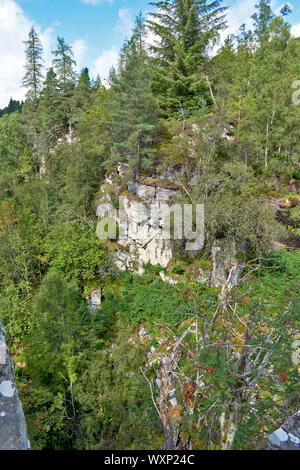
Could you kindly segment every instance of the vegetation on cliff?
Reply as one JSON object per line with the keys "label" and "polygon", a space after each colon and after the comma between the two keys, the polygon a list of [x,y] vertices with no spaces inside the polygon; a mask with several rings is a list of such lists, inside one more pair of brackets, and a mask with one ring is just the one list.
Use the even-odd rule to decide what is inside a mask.
{"label": "vegetation on cliff", "polygon": [[[12,352],[33,449],[158,449],[165,448],[224,449],[260,449],[266,446],[266,436],[298,408],[298,371],[293,356],[293,343],[299,336],[299,296],[300,274],[299,241],[299,196],[295,191],[300,180],[299,108],[292,104],[292,82],[300,78],[300,38],[292,38],[287,20],[288,6],[277,16],[271,10],[269,0],[260,0],[249,32],[242,24],[238,36],[230,36],[214,55],[209,54],[225,24],[223,1],[174,0],[154,2],[155,12],[146,22],[139,13],[132,36],[122,47],[118,67],[110,72],[109,87],[90,79],[88,68],[76,75],[72,49],[61,36],[53,55],[53,66],[43,76],[42,45],[33,27],[26,43],[25,104],[11,101],[7,109],[0,111],[0,314]],[[119,183],[125,190],[127,180],[156,175],[172,167],[180,176],[178,202],[204,202],[206,209],[206,238],[203,252],[188,256],[179,243],[175,247],[176,258],[166,271],[178,282],[173,286],[160,280],[160,267],[147,266],[144,276],[118,272],[113,264],[114,250],[96,237],[96,208],[101,182],[121,162],[128,164],[128,172]],[[200,273],[211,269],[211,253],[214,240],[245,245],[241,257],[246,267],[239,286],[210,287],[199,280]],[[95,315],[90,312],[85,299],[94,288],[102,290],[102,307]],[[157,36],[156,44],[147,45],[148,30]]]}

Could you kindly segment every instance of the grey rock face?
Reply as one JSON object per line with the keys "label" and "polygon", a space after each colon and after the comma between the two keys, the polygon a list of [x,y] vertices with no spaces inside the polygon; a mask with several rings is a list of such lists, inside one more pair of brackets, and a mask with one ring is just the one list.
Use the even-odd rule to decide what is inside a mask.
{"label": "grey rock face", "polygon": [[[149,178],[143,178],[138,182],[128,182],[128,190],[136,199],[124,198],[123,217],[119,220],[120,232],[126,235],[123,240],[121,236],[118,242],[118,252],[116,258],[116,265],[119,270],[123,271],[128,270],[133,271],[139,274],[144,274],[143,264],[159,265],[166,267],[173,256],[172,249],[167,236],[167,230],[165,227],[165,220],[170,211],[170,207],[178,189],[178,185],[167,184],[157,179]],[[122,226],[122,219],[127,223],[126,228]]]}
{"label": "grey rock face", "polygon": [[27,428],[21,402],[19,398],[15,380],[13,365],[7,348],[5,332],[0,321],[0,450],[30,450],[30,444],[28,439]]}
{"label": "grey rock face", "polygon": [[299,411],[289,419],[281,428],[277,429],[274,433],[269,436],[268,441],[268,450],[300,450],[300,411]]}

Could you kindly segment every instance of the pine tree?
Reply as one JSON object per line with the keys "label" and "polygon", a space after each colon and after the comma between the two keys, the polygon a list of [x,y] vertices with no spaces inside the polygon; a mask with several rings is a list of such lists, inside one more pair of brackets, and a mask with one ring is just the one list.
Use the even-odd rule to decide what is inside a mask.
{"label": "pine tree", "polygon": [[92,87],[93,91],[98,91],[99,88],[101,88],[102,84],[101,78],[99,74],[97,74],[96,79],[93,79],[92,82]]}
{"label": "pine tree", "polygon": [[112,119],[109,123],[113,145],[110,159],[107,164],[112,165],[122,161],[128,162],[130,166],[135,172],[135,178],[139,178],[140,171],[150,165],[155,153],[154,145],[159,139],[160,126],[158,118],[159,114],[158,106],[151,92],[151,77],[146,62],[146,55],[144,41],[144,27],[139,14],[132,39],[125,44],[122,51],[119,70],[111,72],[111,88],[114,95],[113,101],[110,105]]}
{"label": "pine tree", "polygon": [[22,110],[23,102],[20,102],[11,98],[10,99],[8,106],[0,110],[0,117],[4,115],[5,114],[11,114],[18,111],[19,112]]}
{"label": "pine tree", "polygon": [[160,97],[161,106],[167,111],[167,116],[174,113],[177,117],[185,119],[189,113],[194,112],[201,107],[205,100],[209,100],[209,95],[205,81],[201,79],[198,69],[204,61],[208,46],[212,44],[218,37],[219,31],[225,28],[225,18],[224,13],[226,8],[221,6],[223,0],[217,0],[210,2],[206,0],[168,0],[154,2],[150,4],[158,9],[149,15],[148,28],[158,37],[158,41],[151,48],[155,55],[155,77],[153,89]]}
{"label": "pine tree", "polygon": [[58,77],[61,87],[64,91],[67,89],[70,82],[73,83],[75,77],[73,68],[76,64],[75,60],[73,59],[74,55],[71,47],[67,44],[65,42],[64,38],[58,37],[57,40],[57,50],[53,51],[55,58],[53,61],[53,65]]}

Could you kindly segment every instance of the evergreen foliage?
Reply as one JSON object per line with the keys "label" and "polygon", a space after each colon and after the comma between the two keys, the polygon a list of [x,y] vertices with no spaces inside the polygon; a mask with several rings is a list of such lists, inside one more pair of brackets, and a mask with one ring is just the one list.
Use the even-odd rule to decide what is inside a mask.
{"label": "evergreen foliage", "polygon": [[158,142],[160,135],[159,110],[151,91],[151,76],[147,66],[144,39],[144,26],[142,18],[138,16],[134,33],[131,39],[124,46],[120,58],[119,71],[111,73],[111,85],[114,96],[110,108],[111,119],[108,123],[113,144],[110,158],[107,163],[108,167],[125,160],[134,171],[137,180],[141,170],[145,170],[152,163],[155,153],[154,145]]}
{"label": "evergreen foliage", "polygon": [[218,37],[219,33],[225,26],[225,14],[226,7],[221,6],[222,0],[217,0],[212,2],[192,0],[172,0],[153,2],[150,4],[156,7],[156,11],[150,14],[151,19],[147,21],[149,29],[157,38],[156,44],[150,47],[155,55],[155,74],[153,88],[160,98],[160,102],[167,115],[178,117],[184,120],[201,108],[204,103],[211,103],[204,75],[204,65],[206,61],[207,48],[213,44]]}

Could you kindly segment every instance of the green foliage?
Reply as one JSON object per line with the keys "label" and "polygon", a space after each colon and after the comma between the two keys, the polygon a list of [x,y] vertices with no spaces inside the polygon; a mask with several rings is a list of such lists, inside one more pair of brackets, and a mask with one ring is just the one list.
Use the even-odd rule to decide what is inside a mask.
{"label": "green foliage", "polygon": [[140,368],[144,366],[145,356],[141,348],[128,342],[129,332],[121,322],[118,326],[119,331],[114,348],[110,353],[103,350],[92,354],[87,361],[82,363],[82,375],[75,387],[75,392],[80,408],[79,426],[75,445],[75,449],[87,449],[91,450],[108,449],[128,449],[132,446],[136,449],[143,449],[148,448],[149,433],[158,432],[156,412],[153,408],[147,382],[143,378]]}
{"label": "green foliage", "polygon": [[27,100],[32,101],[34,110],[36,113],[38,103],[39,93],[41,88],[42,74],[42,55],[43,49],[38,35],[35,29],[32,27],[29,33],[28,40],[24,42],[26,46],[26,65],[25,67],[26,73],[23,79],[23,86],[28,89],[27,94]]}
{"label": "green foliage", "polygon": [[50,148],[55,145],[59,137],[61,137],[63,133],[63,123],[64,115],[61,103],[61,99],[58,78],[52,67],[47,73],[41,94],[41,98],[39,104],[40,125],[42,138],[44,138],[48,148]]}
{"label": "green foliage", "polygon": [[18,101],[11,98],[10,99],[8,106],[2,109],[0,109],[0,117],[1,117],[6,114],[10,114],[14,113],[18,111],[19,112],[22,110],[23,102]]}
{"label": "green foliage", "polygon": [[4,115],[0,120],[0,170],[2,175],[6,172],[13,172],[13,170],[20,170],[22,166],[22,160],[26,151],[26,137],[24,131],[22,117],[16,113],[9,115]]}
{"label": "green foliage", "polygon": [[160,39],[151,48],[155,55],[154,64],[155,64],[153,90],[159,96],[161,105],[167,116],[173,116],[184,120],[207,104],[212,104],[204,77],[203,68],[207,47],[217,39],[220,31],[225,27],[225,13],[226,7],[222,7],[222,0],[217,0],[212,2],[192,0],[171,0],[165,1],[152,2],[151,5],[156,7],[155,11],[149,14],[151,19],[147,21],[149,29]]}
{"label": "green foliage", "polygon": [[27,372],[31,377],[34,384],[34,396],[28,403],[27,396],[24,405],[29,405],[25,410],[29,421],[33,447],[38,448],[51,447],[55,449],[65,448],[72,437],[76,421],[76,415],[73,388],[78,378],[78,369],[84,356],[89,349],[98,347],[100,339],[100,331],[95,317],[91,317],[79,293],[75,284],[66,282],[60,274],[52,272],[45,277],[33,305],[35,328],[26,341],[26,348],[25,355],[27,366]]}
{"label": "green foliage", "polygon": [[28,358],[29,369],[33,375],[37,375],[40,382],[49,384],[53,388],[61,386],[67,379],[74,382],[71,371],[75,362],[80,360],[79,352],[89,345],[86,335],[87,331],[88,312],[83,302],[79,297],[76,285],[66,283],[60,275],[54,272],[48,274],[43,281],[40,289],[33,306],[36,322],[37,329],[30,339],[30,354]]}
{"label": "green foliage", "polygon": [[291,216],[293,220],[297,225],[298,227],[295,232],[299,237],[300,235],[300,227],[299,229],[300,221],[300,206],[297,206],[291,210]]}
{"label": "green foliage", "polygon": [[[175,412],[182,434],[197,448],[222,449],[227,438],[220,432],[220,416],[225,416],[225,426],[233,409],[237,426],[233,449],[264,448],[267,434],[284,421],[284,417],[298,409],[298,372],[291,360],[293,340],[299,336],[300,250],[279,251],[270,255],[270,245],[286,235],[269,205],[280,205],[274,198],[285,195],[291,178],[299,178],[299,108],[291,105],[292,83],[300,74],[299,39],[291,37],[289,24],[285,20],[290,8],[286,5],[278,16],[272,12],[269,0],[260,0],[253,16],[253,28],[249,32],[243,24],[237,37],[230,36],[213,58],[206,54],[225,25],[223,1],[170,0],[152,3],[153,10],[146,26],[141,13],[137,16],[132,36],[123,46],[117,69],[111,72],[110,87],[104,88],[99,77],[91,81],[87,67],[77,77],[72,49],[60,36],[51,66],[42,84],[42,46],[33,27],[26,42],[26,64],[24,84],[28,91],[24,105],[11,99],[8,107],[0,111],[0,316],[7,333],[33,449],[158,449],[162,447],[162,429],[154,402],[162,406],[156,379],[160,377],[160,353],[167,357],[178,342],[178,367],[169,374],[179,405]],[[117,275],[112,261],[115,244],[104,245],[96,236],[96,202],[107,170],[125,161],[130,169],[124,178],[117,174],[109,196],[114,203],[132,175],[172,173],[183,191],[178,191],[178,203],[205,203],[206,245],[200,253],[186,254],[182,242],[173,245],[174,260],[166,269],[179,280],[175,288],[159,278],[161,266],[147,266],[143,277],[127,273]],[[199,283],[199,275],[209,278],[211,246],[217,238],[230,250],[234,242],[245,249],[237,257],[247,262],[242,284],[229,291]],[[293,227],[293,242],[298,243],[300,214],[298,204],[283,215]],[[102,291],[102,308],[91,315],[84,300],[95,288]],[[149,53],[146,40],[146,27],[160,38]],[[145,337],[137,333],[141,325],[148,331]],[[263,366],[267,354],[271,358],[267,367]],[[186,338],[177,342],[188,328]]]}
{"label": "green foliage", "polygon": [[144,322],[163,322],[170,325],[178,322],[183,316],[180,306],[181,303],[176,289],[150,274],[142,277],[126,274],[121,277],[116,291],[112,290],[104,292],[105,300],[103,304],[103,312],[106,314],[111,311],[117,318],[121,318],[125,324],[135,325],[136,326]]}
{"label": "green foliage", "polygon": [[226,163],[218,174],[212,174],[212,169],[206,168],[207,173],[202,179],[200,183],[192,192],[194,200],[201,201],[205,204],[205,217],[206,229],[209,234],[209,243],[215,239],[226,239],[229,243],[233,240],[238,243],[246,243],[248,254],[251,256],[264,253],[272,240],[279,240],[285,235],[285,231],[280,224],[275,221],[275,216],[272,210],[263,201],[263,195],[259,195],[258,191],[252,188],[253,176],[251,171],[247,166],[242,163]]}
{"label": "green foliage", "polygon": [[46,244],[46,257],[51,268],[62,273],[65,279],[69,281],[74,280],[80,284],[85,281],[100,277],[102,272],[110,271],[110,264],[106,249],[97,237],[96,232],[77,225],[67,225],[63,228],[58,226],[50,232]]}
{"label": "green foliage", "polygon": [[53,63],[53,67],[57,75],[58,80],[58,84],[60,92],[60,103],[64,118],[63,122],[66,128],[70,125],[71,113],[71,102],[73,98],[75,85],[75,76],[74,67],[76,63],[73,58],[74,56],[71,46],[68,45],[62,37],[57,37],[57,49],[52,52],[54,56]]}
{"label": "green foliage", "polygon": [[72,119],[72,123],[76,125],[79,121],[82,114],[83,116],[90,107],[92,103],[92,90],[91,83],[89,75],[89,71],[88,68],[84,68],[81,73],[75,88],[74,93],[72,107],[73,114]]}

